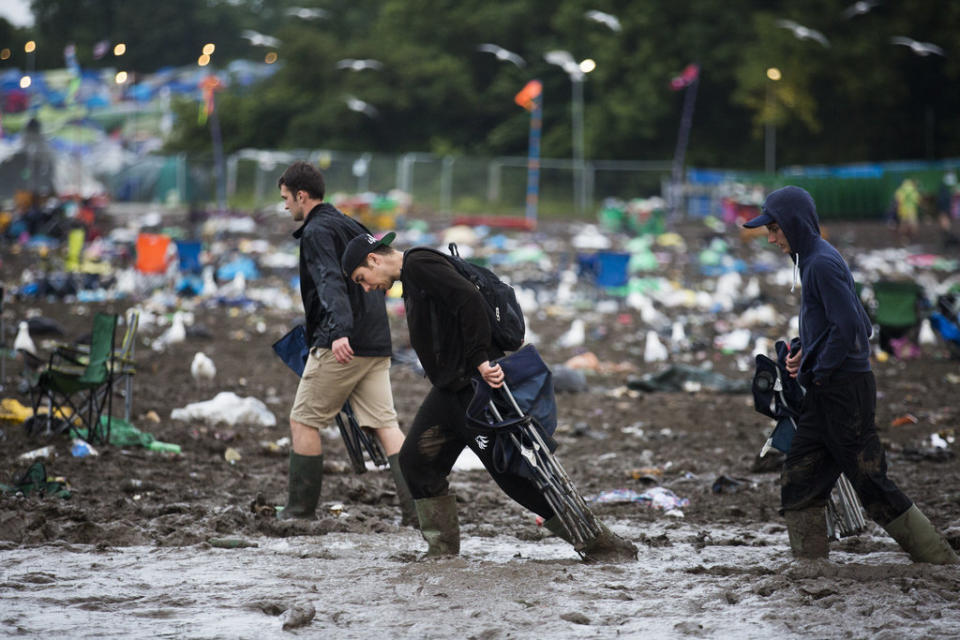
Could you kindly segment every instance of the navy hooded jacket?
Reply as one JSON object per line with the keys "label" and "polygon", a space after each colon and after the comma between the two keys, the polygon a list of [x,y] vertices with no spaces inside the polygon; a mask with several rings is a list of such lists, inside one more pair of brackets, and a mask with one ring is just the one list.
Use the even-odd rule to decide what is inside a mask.
{"label": "navy hooded jacket", "polygon": [[763,210],[773,218],[783,231],[790,246],[791,256],[799,268],[801,285],[800,337],[803,353],[798,379],[804,386],[827,383],[834,372],[870,372],[870,353],[869,338],[872,332],[872,326],[856,292],[852,273],[839,252],[821,236],[814,201],[804,189],[792,185],[773,191],[766,199]]}

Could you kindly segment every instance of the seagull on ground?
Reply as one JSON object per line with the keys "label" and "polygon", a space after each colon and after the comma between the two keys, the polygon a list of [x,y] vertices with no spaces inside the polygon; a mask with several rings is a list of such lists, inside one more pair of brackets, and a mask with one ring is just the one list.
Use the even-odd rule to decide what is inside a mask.
{"label": "seagull on ground", "polygon": [[907,46],[916,54],[924,57],[931,54],[946,56],[942,48],[932,43],[918,41],[907,37],[900,36],[896,36],[890,39],[892,44]]}
{"label": "seagull on ground", "polygon": [[174,314],[171,326],[161,336],[154,340],[151,346],[153,350],[159,352],[164,350],[170,345],[184,342],[186,338],[186,330],[182,312],[179,311]]}
{"label": "seagull on ground", "polygon": [[349,69],[353,71],[361,71],[367,69],[380,70],[383,66],[382,62],[374,59],[358,59],[346,58],[341,60],[337,61],[336,66],[339,69]]}
{"label": "seagull on ground", "polygon": [[476,48],[480,51],[490,53],[495,55],[500,60],[510,62],[519,68],[522,68],[526,66],[525,60],[519,55],[495,44],[489,43],[483,43]]}
{"label": "seagull on ground", "polygon": [[585,323],[581,318],[574,319],[568,331],[559,337],[556,342],[557,346],[564,348],[569,348],[583,346],[585,339]]}
{"label": "seagull on ground", "polygon": [[306,20],[326,17],[328,13],[326,10],[315,8],[293,7],[287,9],[286,15],[295,17]]}
{"label": "seagull on ground", "polygon": [[371,118],[377,117],[378,113],[377,109],[372,105],[353,96],[347,96],[345,100],[348,108],[352,111],[364,114]]}
{"label": "seagull on ground", "polygon": [[18,331],[13,344],[14,351],[18,352],[23,351],[33,356],[37,356],[36,347],[30,335],[28,322],[22,320],[18,325]]}
{"label": "seagull on ground", "polygon": [[244,30],[241,34],[242,37],[248,39],[253,46],[262,46],[274,48],[278,47],[281,43],[280,39],[251,30]]}
{"label": "seagull on ground", "polygon": [[830,45],[828,40],[821,32],[804,26],[791,20],[782,19],[777,21],[778,26],[791,30],[796,38],[803,40],[806,39],[811,39],[815,40],[825,47],[829,47]]}
{"label": "seagull on ground", "polygon": [[216,367],[211,358],[202,352],[197,352],[194,357],[190,367],[191,374],[194,380],[199,383],[207,383],[213,380],[216,374]]}
{"label": "seagull on ground", "polygon": [[667,348],[660,340],[657,331],[649,330],[646,335],[644,350],[644,363],[666,361],[669,356]]}
{"label": "seagull on ground", "polygon": [[604,25],[613,31],[620,32],[622,28],[620,23],[617,17],[611,14],[595,10],[590,10],[585,13],[585,16],[589,19],[595,21]]}
{"label": "seagull on ground", "polygon": [[858,15],[866,14],[880,3],[875,0],[859,0],[846,8],[842,13],[844,18],[849,19]]}

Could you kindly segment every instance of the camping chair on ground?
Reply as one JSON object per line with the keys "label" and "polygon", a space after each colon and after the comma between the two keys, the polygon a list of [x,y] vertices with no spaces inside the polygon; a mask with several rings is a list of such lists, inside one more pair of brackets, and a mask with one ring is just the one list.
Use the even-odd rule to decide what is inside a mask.
{"label": "camping chair on ground", "polygon": [[586,542],[597,537],[601,532],[599,523],[553,453],[557,445],[551,436],[557,424],[555,399],[551,374],[532,344],[497,361],[504,370],[506,383],[497,390],[483,383],[475,383],[475,394],[467,410],[467,424],[488,447],[493,447],[493,459],[498,471],[508,470],[535,483],[564,527],[578,552],[583,549]]}
{"label": "camping chair on ground", "polygon": [[[135,345],[141,311],[137,308],[131,307],[125,312],[125,322],[126,328],[119,347],[113,351],[117,368],[114,373],[114,384],[123,381],[124,409],[124,420],[130,421],[132,413],[133,385],[133,378],[136,374]],[[86,365],[88,361],[91,345],[83,344],[77,344],[72,346],[58,345],[74,352],[75,359],[82,365]]]}
{"label": "camping chair on ground", "polygon": [[[94,317],[93,330],[89,352],[85,353],[67,346],[58,347],[51,355],[47,368],[39,374],[34,391],[33,411],[36,417],[41,402],[46,399],[48,412],[46,418],[46,433],[52,432],[52,423],[56,415],[64,417],[72,430],[81,435],[86,431],[85,438],[90,443],[108,443],[111,423],[109,415],[112,409],[112,392],[116,362],[114,343],[117,320],[117,315],[98,312]],[[102,424],[100,418],[106,408],[107,420]],[[37,425],[34,420],[34,433]]]}
{"label": "camping chair on ground", "polygon": [[907,338],[913,343],[917,342],[916,335],[923,316],[923,310],[925,299],[922,287],[913,281],[878,281],[872,285],[875,301],[872,311],[872,319],[880,327],[879,338],[880,346],[884,351],[896,353],[891,341]]}

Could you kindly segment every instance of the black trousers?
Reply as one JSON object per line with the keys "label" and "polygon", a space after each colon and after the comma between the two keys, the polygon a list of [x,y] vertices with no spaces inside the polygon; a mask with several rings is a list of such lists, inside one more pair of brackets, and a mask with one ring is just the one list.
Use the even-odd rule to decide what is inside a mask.
{"label": "black trousers", "polygon": [[546,519],[555,514],[538,488],[531,480],[509,472],[501,473],[496,470],[492,458],[493,447],[486,443],[482,449],[474,433],[468,430],[466,423],[466,409],[473,395],[471,386],[456,392],[447,391],[433,387],[423,401],[407,434],[399,456],[401,469],[414,499],[418,499],[446,495],[449,487],[448,476],[464,447],[468,447],[476,454],[492,477],[505,493],[518,503]]}
{"label": "black trousers", "polygon": [[875,421],[876,401],[876,384],[873,372],[860,373],[837,373],[832,376],[829,385],[819,387],[811,385],[806,391],[796,432],[786,459],[781,477],[781,502],[783,510],[797,510],[825,505],[832,489],[841,472],[845,473],[871,519],[883,526],[908,510],[912,503],[888,477],[884,450],[877,433]]}

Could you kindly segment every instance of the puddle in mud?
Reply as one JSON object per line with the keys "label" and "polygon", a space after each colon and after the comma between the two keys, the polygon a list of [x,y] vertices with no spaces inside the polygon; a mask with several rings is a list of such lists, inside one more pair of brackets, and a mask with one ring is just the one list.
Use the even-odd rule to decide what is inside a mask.
{"label": "puddle in mud", "polygon": [[[372,631],[395,637],[443,638],[578,637],[651,637],[758,638],[804,636],[829,637],[955,637],[960,614],[956,599],[960,583],[955,569],[911,564],[889,539],[878,539],[869,554],[833,551],[831,563],[795,563],[786,561],[787,543],[782,527],[702,528],[679,522],[656,522],[645,527],[641,537],[635,528],[614,524],[613,529],[638,541],[640,558],[635,564],[583,565],[570,547],[555,538],[527,542],[508,536],[464,538],[460,559],[413,561],[425,547],[417,532],[253,539],[258,548],[222,549],[204,545],[176,548],[129,547],[99,551],[84,544],[0,550],[3,623],[7,633],[40,637],[105,638],[140,637],[265,638],[335,632],[337,638],[368,638]],[[282,631],[282,611],[301,604],[314,606],[315,616],[301,628]]]}

